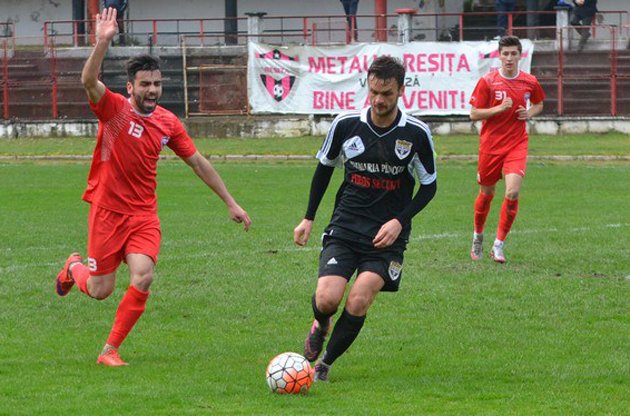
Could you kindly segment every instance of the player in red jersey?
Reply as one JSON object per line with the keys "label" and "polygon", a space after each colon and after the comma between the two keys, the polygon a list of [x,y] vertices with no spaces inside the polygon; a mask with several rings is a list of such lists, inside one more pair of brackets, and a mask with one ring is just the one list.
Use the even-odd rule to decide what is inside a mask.
{"label": "player in red jersey", "polygon": [[470,117],[472,121],[483,120],[480,137],[477,181],[481,188],[474,205],[474,230],[471,254],[472,260],[479,260],[482,255],[482,248],[484,227],[496,189],[496,183],[503,177],[505,181],[506,191],[500,215],[496,238],[490,255],[496,262],[505,263],[506,259],[503,251],[504,241],[511,228],[517,213],[519,195],[526,169],[528,138],[526,127],[526,121],[541,113],[543,109],[544,92],[535,77],[520,70],[518,66],[522,51],[521,41],[515,36],[504,36],[499,41],[500,68],[487,74],[479,80],[472,94],[470,102],[472,106]]}
{"label": "player in red jersey", "polygon": [[162,80],[158,60],[148,55],[132,58],[127,64],[129,99],[112,92],[98,78],[100,68],[112,39],[118,33],[115,8],[106,8],[96,19],[96,44],[82,71],[81,80],[88,96],[91,108],[99,120],[98,136],[86,189],[82,199],[91,204],[88,222],[88,260],[85,266],[79,253],[72,253],[56,278],[56,291],[61,296],[65,296],[74,285],[90,297],[101,300],[107,298],[115,288],[116,271],[122,260],[127,263],[130,275],[130,284],[117,310],[112,330],[96,363],[112,366],[127,365],[118,355],[118,349],[144,311],[160,247],[161,233],[156,204],[156,166],[163,146],[169,146],[227,205],[231,219],[249,229],[251,221],[248,215],[236,202],[211,164],[198,151],[179,120],[174,114],[158,105],[162,90]]}

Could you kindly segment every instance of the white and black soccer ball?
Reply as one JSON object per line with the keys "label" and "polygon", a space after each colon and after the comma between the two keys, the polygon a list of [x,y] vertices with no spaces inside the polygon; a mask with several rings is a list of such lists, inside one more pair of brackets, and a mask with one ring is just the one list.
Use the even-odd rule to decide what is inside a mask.
{"label": "white and black soccer ball", "polygon": [[266,373],[266,380],[268,385],[272,392],[280,394],[303,394],[307,393],[313,381],[313,370],[308,360],[301,355],[293,352],[285,352],[274,357],[267,366]]}

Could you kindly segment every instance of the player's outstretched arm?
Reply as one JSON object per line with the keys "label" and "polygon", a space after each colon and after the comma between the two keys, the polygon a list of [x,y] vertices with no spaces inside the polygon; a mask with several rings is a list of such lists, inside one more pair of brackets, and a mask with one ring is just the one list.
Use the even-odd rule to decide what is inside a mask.
{"label": "player's outstretched arm", "polygon": [[242,209],[231,195],[218,173],[213,167],[209,161],[198,152],[189,157],[184,160],[202,180],[210,188],[222,199],[228,208],[230,217],[234,221],[238,223],[243,223],[245,231],[248,231],[251,225],[251,220],[246,211]]}
{"label": "player's outstretched arm", "polygon": [[113,38],[118,32],[118,26],[116,20],[117,11],[113,8],[105,8],[101,14],[96,14],[96,28],[95,33],[96,39],[96,43],[92,52],[85,64],[82,71],[81,77],[81,81],[91,102],[97,103],[105,93],[106,87],[98,78],[101,66],[108,48]]}
{"label": "player's outstretched arm", "polygon": [[316,212],[328,186],[334,170],[334,167],[324,165],[319,163],[313,176],[309,196],[309,200],[305,217],[301,222],[294,230],[294,242],[301,247],[306,245],[310,236],[312,225]]}

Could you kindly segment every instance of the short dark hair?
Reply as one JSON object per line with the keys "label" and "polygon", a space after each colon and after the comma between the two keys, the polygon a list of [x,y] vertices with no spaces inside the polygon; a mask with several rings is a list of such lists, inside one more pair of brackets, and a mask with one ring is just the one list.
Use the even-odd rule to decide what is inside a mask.
{"label": "short dark hair", "polygon": [[505,47],[517,46],[520,53],[522,53],[522,45],[519,38],[518,37],[509,35],[510,36],[505,36],[501,37],[498,43],[498,49],[500,52],[502,48]]}
{"label": "short dark hair", "polygon": [[138,71],[152,71],[160,69],[159,64],[159,60],[151,55],[142,55],[131,58],[127,61],[125,66],[126,66],[128,81],[133,82]]}
{"label": "short dark hair", "polygon": [[381,80],[394,79],[397,81],[399,88],[404,85],[405,69],[403,65],[399,59],[389,56],[380,56],[375,59],[368,69],[368,78],[372,75]]}

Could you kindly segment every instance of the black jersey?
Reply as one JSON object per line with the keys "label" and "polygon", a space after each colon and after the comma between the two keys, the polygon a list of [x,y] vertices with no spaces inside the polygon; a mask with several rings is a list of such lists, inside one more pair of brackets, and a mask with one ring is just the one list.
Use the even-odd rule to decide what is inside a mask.
{"label": "black jersey", "polygon": [[[395,123],[388,129],[381,129],[373,125],[369,117],[369,107],[360,112],[341,114],[335,118],[322,147],[317,154],[320,163],[327,166],[344,167],[344,180],[337,193],[334,211],[326,233],[332,236],[370,244],[382,225],[393,218],[397,218],[410,203],[412,199],[416,177],[422,185],[433,184],[437,179],[432,138],[430,130],[426,124],[400,111]],[[402,221],[403,228],[397,242],[407,243],[411,228],[410,221]]]}

